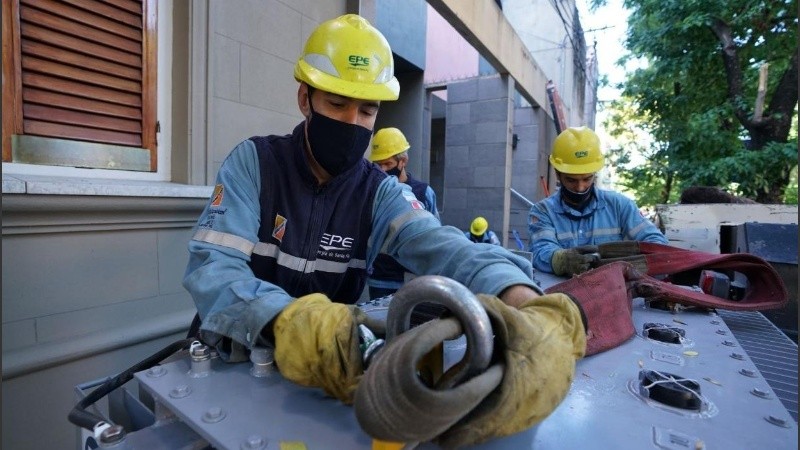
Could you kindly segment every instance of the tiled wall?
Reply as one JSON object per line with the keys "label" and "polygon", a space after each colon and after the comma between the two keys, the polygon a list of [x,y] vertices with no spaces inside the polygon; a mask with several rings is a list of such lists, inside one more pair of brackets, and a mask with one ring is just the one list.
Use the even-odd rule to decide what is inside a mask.
{"label": "tiled wall", "polygon": [[441,222],[466,230],[473,219],[480,215],[487,219],[492,230],[502,237],[507,225],[508,186],[510,182],[511,166],[512,91],[506,77],[490,76],[448,84],[447,98],[448,102],[447,109],[444,188],[444,213]]}

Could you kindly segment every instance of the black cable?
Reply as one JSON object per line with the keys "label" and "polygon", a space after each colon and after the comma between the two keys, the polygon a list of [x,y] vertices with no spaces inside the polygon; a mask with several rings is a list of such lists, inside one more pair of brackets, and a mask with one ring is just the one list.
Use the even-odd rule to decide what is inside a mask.
{"label": "black cable", "polygon": [[95,426],[106,421],[104,418],[93,413],[88,412],[85,409],[99,400],[131,379],[135,373],[152,367],[178,351],[188,347],[196,339],[190,338],[177,341],[169,345],[163,349],[144,360],[138,363],[114,377],[110,378],[77,403],[68,416],[68,420],[73,424],[91,431],[94,431]]}
{"label": "black cable", "polygon": [[[573,20],[573,24],[568,23],[559,5],[557,0],[549,0],[550,4],[554,7],[555,11],[558,15],[566,32],[566,36],[570,42],[573,50],[576,55],[580,55],[580,49],[573,39],[572,33],[578,31],[582,34],[584,30],[575,30],[574,22],[575,18],[574,16],[569,17]],[[588,73],[584,65],[584,62],[579,58],[573,58],[573,62],[577,62],[580,70],[583,73],[585,78],[589,77]],[[573,12],[578,11],[575,8]],[[584,42],[584,49],[585,47],[585,40]]]}
{"label": "black cable", "polygon": [[197,312],[194,317],[187,333],[187,339],[192,338],[199,339],[199,332],[201,324],[201,320]]}

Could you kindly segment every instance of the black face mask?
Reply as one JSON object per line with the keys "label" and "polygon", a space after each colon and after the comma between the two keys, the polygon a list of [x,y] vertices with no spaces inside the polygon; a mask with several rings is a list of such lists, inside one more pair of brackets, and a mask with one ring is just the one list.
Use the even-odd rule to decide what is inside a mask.
{"label": "black face mask", "polygon": [[354,166],[362,159],[370,140],[372,131],[364,127],[339,121],[314,112],[312,107],[312,114],[307,120],[307,135],[313,157],[328,174],[334,177],[346,171]]}
{"label": "black face mask", "polygon": [[402,168],[401,170],[398,166],[395,166],[395,167],[386,171],[387,174],[391,176],[395,176],[399,178],[402,172]]}
{"label": "black face mask", "polygon": [[568,205],[574,209],[582,212],[592,199],[594,192],[594,185],[590,186],[591,187],[584,192],[578,193],[571,191],[562,185],[560,191],[562,196]]}

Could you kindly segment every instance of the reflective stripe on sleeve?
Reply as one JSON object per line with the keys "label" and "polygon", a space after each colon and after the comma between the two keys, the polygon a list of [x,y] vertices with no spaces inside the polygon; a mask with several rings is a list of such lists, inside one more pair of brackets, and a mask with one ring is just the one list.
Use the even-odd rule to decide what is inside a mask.
{"label": "reflective stripe on sleeve", "polygon": [[253,251],[255,244],[239,236],[208,229],[199,229],[192,238],[194,240],[208,243],[230,248],[237,250],[249,256]]}
{"label": "reflective stripe on sleeve", "polygon": [[649,223],[645,221],[643,221],[637,226],[629,230],[628,235],[628,237],[632,240],[636,240],[636,236],[649,225]]}
{"label": "reflective stripe on sleeve", "polygon": [[400,215],[390,222],[388,232],[380,251],[380,253],[388,254],[388,243],[394,239],[401,226],[407,222],[412,220],[417,217],[425,216],[426,215],[430,216],[432,214],[425,210],[413,209]]}
{"label": "reflective stripe on sleeve", "polygon": [[615,237],[619,235],[621,231],[619,227],[613,228],[599,228],[592,231],[591,236],[596,237],[601,237],[610,236]]}

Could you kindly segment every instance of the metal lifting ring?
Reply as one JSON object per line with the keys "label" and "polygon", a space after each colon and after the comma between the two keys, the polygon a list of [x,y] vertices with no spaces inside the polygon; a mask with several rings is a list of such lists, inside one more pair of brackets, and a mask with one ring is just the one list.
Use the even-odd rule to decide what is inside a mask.
{"label": "metal lifting ring", "polygon": [[387,323],[386,342],[391,343],[392,339],[409,329],[411,316],[414,307],[425,302],[439,304],[448,308],[459,321],[467,340],[467,351],[462,362],[465,363],[464,376],[472,376],[483,371],[490,365],[493,346],[493,333],[488,315],[476,296],[463,285],[456,281],[446,277],[433,275],[426,275],[415,278],[403,286],[394,294],[387,313]]}

